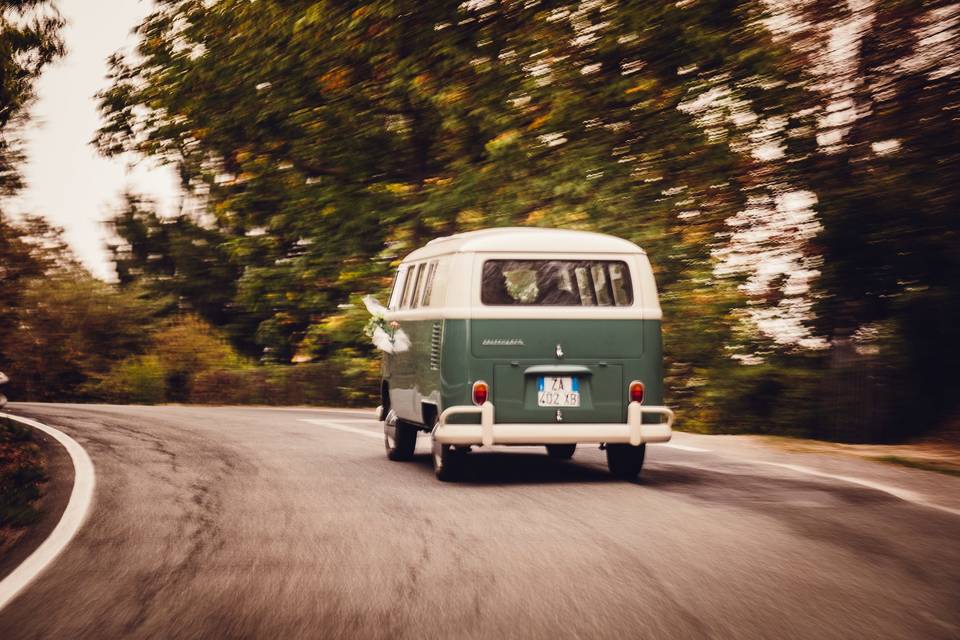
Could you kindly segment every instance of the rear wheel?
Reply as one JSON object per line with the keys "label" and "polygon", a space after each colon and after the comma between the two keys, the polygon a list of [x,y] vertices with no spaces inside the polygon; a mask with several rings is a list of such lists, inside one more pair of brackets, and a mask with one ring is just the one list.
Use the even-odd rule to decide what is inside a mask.
{"label": "rear wheel", "polygon": [[627,480],[635,480],[642,469],[645,455],[645,444],[634,446],[627,444],[608,444],[606,448],[608,467],[611,474],[620,479]]}
{"label": "rear wheel", "polygon": [[575,452],[577,445],[575,444],[555,444],[553,445],[546,445],[548,455],[552,458],[566,460],[572,458]]}
{"label": "rear wheel", "polygon": [[432,456],[434,469],[436,476],[439,480],[447,482],[456,480],[460,478],[462,473],[466,451],[455,448],[453,445],[439,443],[434,438],[432,446]]}
{"label": "rear wheel", "polygon": [[418,430],[416,426],[399,419],[391,409],[384,422],[385,448],[389,459],[395,461],[407,461],[413,458],[415,450]]}

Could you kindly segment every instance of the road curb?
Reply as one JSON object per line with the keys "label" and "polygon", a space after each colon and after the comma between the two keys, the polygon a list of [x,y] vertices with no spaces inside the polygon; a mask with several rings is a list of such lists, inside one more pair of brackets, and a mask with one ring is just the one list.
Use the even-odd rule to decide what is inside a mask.
{"label": "road curb", "polygon": [[65,448],[72,461],[74,469],[74,482],[68,503],[58,523],[48,537],[15,569],[0,581],[0,611],[28,586],[62,553],[86,520],[93,498],[95,486],[95,474],[92,462],[88,454],[74,439],[57,429],[31,419],[0,412],[0,416],[23,424],[43,432],[53,438]]}

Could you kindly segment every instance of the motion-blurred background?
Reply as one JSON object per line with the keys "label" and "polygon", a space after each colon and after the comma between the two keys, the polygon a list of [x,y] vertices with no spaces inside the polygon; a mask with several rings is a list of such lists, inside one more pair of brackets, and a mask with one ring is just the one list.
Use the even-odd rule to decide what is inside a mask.
{"label": "motion-blurred background", "polygon": [[775,433],[852,441],[894,441],[957,427],[960,410],[960,172],[960,3],[904,0],[443,1],[159,0],[136,30],[137,48],[111,58],[108,88],[97,97],[103,121],[89,136],[104,156],[143,157],[175,168],[183,195],[178,215],[162,214],[152,200],[132,191],[108,217],[115,279],[97,279],[74,256],[60,231],[41,216],[12,215],[4,204],[22,188],[23,140],[39,73],[64,53],[64,20],[51,0],[0,0],[0,368],[11,376],[11,399],[60,401],[369,404],[375,402],[378,356],[361,332],[367,316],[359,297],[371,292],[385,299],[393,268],[403,255],[436,236],[492,226],[533,225],[596,230],[622,236],[646,248],[656,269],[664,306],[669,398],[686,430]]}

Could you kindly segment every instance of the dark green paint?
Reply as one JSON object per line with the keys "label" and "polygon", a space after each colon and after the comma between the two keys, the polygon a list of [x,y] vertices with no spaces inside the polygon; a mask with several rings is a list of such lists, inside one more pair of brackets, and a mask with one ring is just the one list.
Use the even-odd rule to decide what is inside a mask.
{"label": "dark green paint", "polygon": [[[401,391],[406,398],[413,389],[422,397],[439,390],[442,407],[472,404],[471,391],[474,380],[484,380],[490,383],[497,422],[556,422],[556,409],[537,407],[537,377],[554,370],[558,375],[578,375],[581,394],[581,407],[562,409],[565,422],[624,422],[626,418],[626,388],[631,380],[641,380],[646,386],[645,405],[661,405],[663,400],[661,325],[659,320],[549,320],[507,319],[501,320],[402,321],[401,327],[410,337],[412,345],[409,352],[385,356],[384,373],[392,389]],[[430,339],[434,322],[444,322],[440,371],[430,369]],[[422,420],[419,406],[395,407],[403,418],[418,422]],[[481,344],[487,339],[522,339],[525,345],[497,346]],[[561,344],[565,357],[556,359],[556,344]],[[467,416],[459,420],[477,422],[476,418]]]}

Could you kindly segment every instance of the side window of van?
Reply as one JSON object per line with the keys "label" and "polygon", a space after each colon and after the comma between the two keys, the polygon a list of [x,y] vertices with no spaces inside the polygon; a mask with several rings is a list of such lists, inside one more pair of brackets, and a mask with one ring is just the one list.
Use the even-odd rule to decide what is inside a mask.
{"label": "side window of van", "polygon": [[594,263],[591,267],[591,272],[595,290],[597,294],[597,301],[600,306],[610,306],[612,303],[612,297],[609,285],[609,279],[607,278],[606,271],[602,263]]}
{"label": "side window of van", "polygon": [[422,300],[422,306],[429,306],[433,289],[433,282],[437,268],[437,261],[435,260],[429,263],[423,289],[424,289]]}
{"label": "side window of van", "polygon": [[486,260],[483,265],[481,289],[481,302],[486,305],[504,306],[511,305],[542,306],[629,306],[634,303],[629,268],[625,262],[604,260]]}
{"label": "side window of van", "polygon": [[591,281],[591,275],[586,267],[576,267],[575,270],[576,279],[581,299],[581,303],[585,306],[592,306],[596,304],[595,298]]}
{"label": "side window of van", "polygon": [[404,291],[401,302],[400,308],[404,309],[409,308],[411,298],[415,283],[415,272],[416,266],[412,265],[407,268],[406,279],[404,287]]}
{"label": "side window of van", "polygon": [[632,301],[632,289],[626,265],[622,263],[616,262],[609,265],[609,272],[612,286],[614,301],[617,306],[622,306],[629,305]]}
{"label": "side window of van", "polygon": [[430,292],[430,306],[442,306],[446,303],[447,281],[448,274],[450,269],[451,261],[449,257],[441,257],[437,262],[435,272],[431,281]]}
{"label": "side window of van", "polygon": [[422,289],[424,266],[423,262],[416,267],[416,274],[412,281],[414,285],[411,297],[409,301],[409,308],[417,308],[419,305],[419,299]]}
{"label": "side window of van", "polygon": [[400,266],[395,277],[391,294],[388,305],[389,310],[395,310],[399,308],[400,303],[405,284],[405,276],[408,269],[406,266]]}

